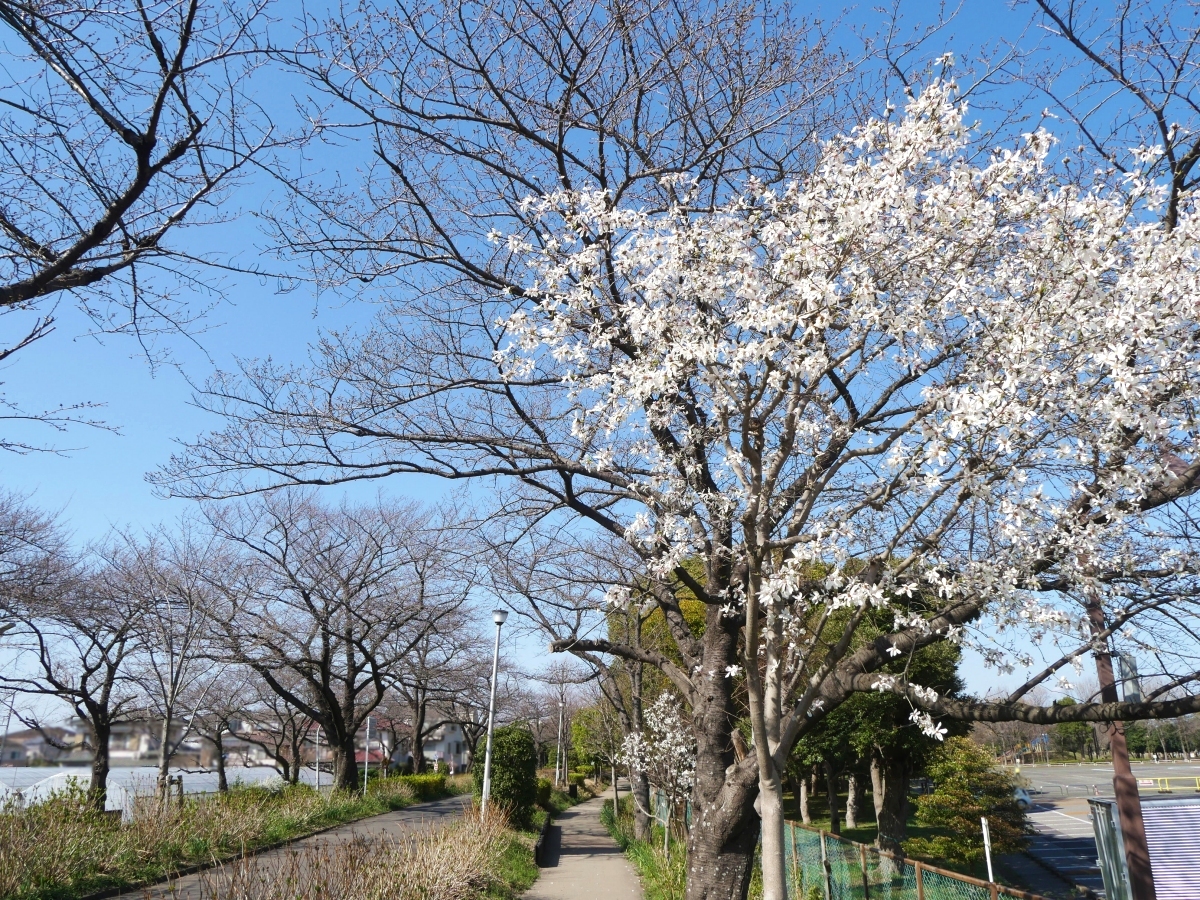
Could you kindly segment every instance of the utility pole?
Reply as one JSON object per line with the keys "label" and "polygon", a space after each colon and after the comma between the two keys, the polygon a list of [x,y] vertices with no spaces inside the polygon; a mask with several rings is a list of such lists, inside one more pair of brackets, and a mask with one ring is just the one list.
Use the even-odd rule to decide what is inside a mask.
{"label": "utility pole", "polygon": [[[1133,900],[1157,900],[1137,784],[1132,774],[1123,722],[1112,722],[1110,726],[1110,742],[1114,772],[1113,785],[1123,838]],[[1103,638],[1104,646],[1095,651],[1098,678],[1103,703],[1117,703],[1119,700],[1107,638]],[[1087,605],[1089,623],[1093,636],[1099,638],[1106,629],[1104,613],[1098,596],[1093,591]]]}

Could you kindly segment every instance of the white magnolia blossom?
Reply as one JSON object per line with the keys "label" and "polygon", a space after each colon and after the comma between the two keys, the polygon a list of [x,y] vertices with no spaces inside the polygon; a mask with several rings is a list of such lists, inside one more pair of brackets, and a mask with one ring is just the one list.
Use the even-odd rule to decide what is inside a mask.
{"label": "white magnolia blossom", "polygon": [[[1031,664],[1040,641],[1089,642],[1093,621],[1080,614],[1084,598],[1138,646],[1171,652],[1171,629],[1187,642],[1195,631],[1164,614],[1146,627],[1165,597],[1194,597],[1199,567],[1189,508],[1177,512],[1161,500],[1187,501],[1200,463],[1196,399],[1200,394],[1200,220],[1187,199],[1171,229],[1152,216],[1164,197],[1159,186],[1130,177],[1083,186],[1059,178],[1050,162],[1053,139],[1042,129],[980,158],[951,84],[937,83],[912,99],[902,115],[886,115],[824,145],[812,170],[788,185],[747,184],[741,196],[714,211],[691,208],[686,177],[676,176],[680,205],[663,210],[626,207],[604,190],[566,191],[529,200],[526,209],[541,225],[536,238],[510,236],[506,246],[531,266],[523,307],[499,324],[510,338],[495,358],[511,380],[535,376],[568,389],[559,413],[569,421],[579,476],[602,486],[603,507],[661,585],[670,583],[687,559],[706,565],[707,602],[744,621],[743,661],[761,790],[777,791],[790,742],[824,709],[821,630],[887,607],[906,646],[946,639],[974,647],[1001,672]],[[880,674],[872,685],[929,705],[937,695]],[[947,732],[918,707],[912,723],[937,740]],[[1122,617],[1140,598],[1155,597],[1133,623]],[[629,758],[649,758],[640,743]]]}
{"label": "white magnolia blossom", "polygon": [[[666,578],[683,559],[705,553],[705,522],[757,508],[765,531],[740,536],[736,552],[763,551],[757,597],[783,676],[804,663],[793,653],[811,611],[889,604],[890,598],[986,596],[998,636],[1019,627],[1023,647],[986,657],[1000,667],[1023,663],[1032,637],[1088,627],[1046,595],[1027,590],[1037,564],[1051,547],[1063,574],[1082,583],[1095,568],[1191,564],[1192,554],[1151,535],[1131,512],[1170,472],[1163,460],[1195,451],[1196,316],[1200,293],[1200,221],[1187,209],[1172,232],[1141,215],[1161,200],[1156,187],[1133,180],[1090,189],[1058,182],[1046,169],[1052,138],[1042,130],[976,164],[966,154],[969,131],[951,85],[935,84],[911,101],[904,116],[877,120],[828,145],[811,175],[780,189],[752,183],[740,199],[714,214],[625,208],[602,190],[563,192],[527,202],[545,224],[538,243],[508,238],[531,265],[530,305],[503,322],[512,340],[497,357],[514,379],[538,366],[559,372],[574,398],[574,434],[606,468],[622,473],[622,490],[643,504],[626,522],[626,535]],[[785,489],[824,455],[838,458],[808,502],[797,505]],[[845,576],[846,561],[874,557],[894,562],[874,584]],[[1089,484],[1091,527],[1081,528],[1069,501]],[[686,389],[704,418],[681,422],[677,394]],[[1096,457],[1125,453],[1125,464],[1095,474]],[[896,629],[921,625],[922,612],[896,612]],[[747,601],[736,586],[724,609],[738,615]],[[682,440],[664,444],[655,434],[661,424]]]}
{"label": "white magnolia blossom", "polygon": [[644,730],[627,735],[617,760],[620,764],[629,766],[631,770],[645,774],[649,783],[663,792],[671,805],[686,800],[691,789],[695,767],[695,742],[690,726],[684,721],[680,702],[669,694],[663,694],[644,712]]}

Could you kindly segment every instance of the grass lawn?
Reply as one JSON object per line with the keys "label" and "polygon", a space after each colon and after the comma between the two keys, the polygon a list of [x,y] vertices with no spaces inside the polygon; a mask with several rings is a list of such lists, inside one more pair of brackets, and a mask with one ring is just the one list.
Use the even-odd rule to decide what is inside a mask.
{"label": "grass lawn", "polygon": [[83,790],[71,789],[44,803],[27,808],[0,807],[0,897],[4,900],[72,900],[103,890],[157,882],[187,867],[222,860],[338,825],[409,806],[414,803],[471,790],[469,777],[413,776],[371,780],[366,798],[358,793],[319,794],[307,786],[288,786],[278,790],[236,786],[226,794],[191,795],[162,807],[155,798],[139,798],[130,821],[123,822],[90,810],[83,802]]}

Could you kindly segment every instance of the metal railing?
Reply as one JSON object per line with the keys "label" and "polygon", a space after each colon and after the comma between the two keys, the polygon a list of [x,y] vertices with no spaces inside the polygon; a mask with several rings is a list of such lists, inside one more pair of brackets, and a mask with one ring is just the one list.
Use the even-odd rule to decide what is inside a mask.
{"label": "metal railing", "polygon": [[1200,792],[1200,777],[1192,777],[1162,777],[1144,778],[1138,780],[1139,787],[1154,787],[1158,793],[1173,793],[1177,791],[1189,791]]}
{"label": "metal railing", "polygon": [[790,882],[789,896],[802,900],[997,900],[1004,897],[1020,900],[1047,900],[1038,895],[910,860],[794,822],[785,824],[785,851]]}

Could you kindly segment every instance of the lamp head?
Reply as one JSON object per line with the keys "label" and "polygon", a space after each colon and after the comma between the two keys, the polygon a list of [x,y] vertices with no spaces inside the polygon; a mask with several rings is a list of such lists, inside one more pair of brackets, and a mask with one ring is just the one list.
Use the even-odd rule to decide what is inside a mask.
{"label": "lamp head", "polygon": [[504,609],[493,610],[493,620],[498,626],[504,624],[508,616],[508,611]]}

